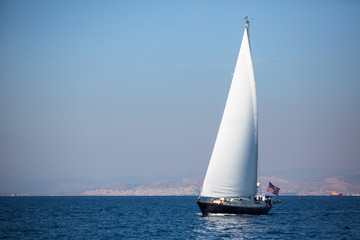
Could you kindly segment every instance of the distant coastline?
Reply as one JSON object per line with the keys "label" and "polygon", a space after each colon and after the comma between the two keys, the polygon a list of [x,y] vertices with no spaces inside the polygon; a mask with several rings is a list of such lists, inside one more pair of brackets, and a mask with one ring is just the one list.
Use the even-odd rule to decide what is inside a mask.
{"label": "distant coastline", "polygon": [[[52,191],[51,193],[41,192],[15,193],[1,193],[0,196],[194,196],[199,193],[202,183],[201,179],[184,178],[180,180],[168,180],[158,181],[147,184],[131,184],[113,183],[96,186],[89,186],[76,191],[63,191]],[[360,196],[360,178],[359,174],[354,176],[336,176],[320,178],[316,178],[308,180],[290,180],[278,177],[261,177],[260,180],[261,183],[260,192],[265,192],[268,182],[270,181],[280,187],[280,196],[330,196],[332,191],[342,192],[344,196]]]}

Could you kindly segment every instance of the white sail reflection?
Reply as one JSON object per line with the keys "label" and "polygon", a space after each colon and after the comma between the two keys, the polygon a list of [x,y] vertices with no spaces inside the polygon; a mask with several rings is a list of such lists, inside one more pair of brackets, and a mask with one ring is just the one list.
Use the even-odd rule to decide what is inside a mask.
{"label": "white sail reflection", "polygon": [[[206,217],[202,217],[199,219],[201,223],[196,225],[193,230],[196,234],[194,235],[199,236],[195,239],[248,239],[254,237],[254,233],[258,234],[264,231],[264,229],[261,225],[261,220],[259,216],[245,215],[240,216],[233,214],[210,214]],[[223,216],[226,215],[226,217]]]}

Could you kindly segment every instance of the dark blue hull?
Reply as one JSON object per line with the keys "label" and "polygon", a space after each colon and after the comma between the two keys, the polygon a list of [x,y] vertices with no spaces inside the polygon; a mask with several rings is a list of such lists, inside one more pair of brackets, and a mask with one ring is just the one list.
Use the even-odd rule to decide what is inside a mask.
{"label": "dark blue hull", "polygon": [[241,206],[235,206],[219,204],[215,204],[213,203],[196,201],[203,215],[207,215],[209,213],[217,213],[238,214],[245,214],[258,215],[262,215],[266,214],[271,210],[272,206],[270,205],[249,207]]}

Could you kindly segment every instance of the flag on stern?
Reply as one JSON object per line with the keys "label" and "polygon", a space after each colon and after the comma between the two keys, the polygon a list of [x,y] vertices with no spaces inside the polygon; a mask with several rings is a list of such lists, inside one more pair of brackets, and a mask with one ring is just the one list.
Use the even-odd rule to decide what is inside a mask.
{"label": "flag on stern", "polygon": [[267,192],[269,192],[275,195],[279,195],[278,194],[280,190],[281,189],[277,187],[270,182],[269,181],[268,189],[267,187]]}

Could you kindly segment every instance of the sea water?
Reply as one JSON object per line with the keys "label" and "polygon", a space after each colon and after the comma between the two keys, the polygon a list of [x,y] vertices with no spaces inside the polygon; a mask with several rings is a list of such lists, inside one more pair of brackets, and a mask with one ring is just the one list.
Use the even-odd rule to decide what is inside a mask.
{"label": "sea water", "polygon": [[282,203],[274,205],[269,214],[260,216],[216,214],[208,216],[202,216],[198,207],[194,202],[195,197],[0,197],[0,238],[13,239],[360,239],[360,197],[279,197]]}

